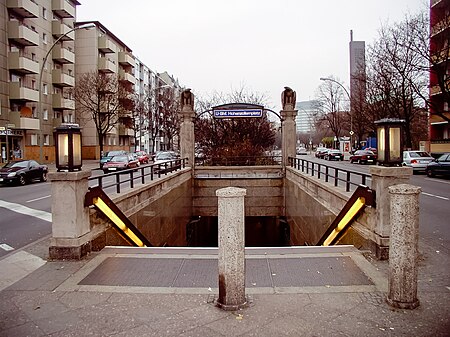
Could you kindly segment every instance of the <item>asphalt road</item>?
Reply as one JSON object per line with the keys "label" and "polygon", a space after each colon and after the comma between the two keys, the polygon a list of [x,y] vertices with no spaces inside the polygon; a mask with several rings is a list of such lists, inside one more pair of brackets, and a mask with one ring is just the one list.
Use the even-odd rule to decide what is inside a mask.
{"label": "asphalt road", "polygon": [[[41,183],[37,182],[23,186],[16,186],[0,185],[0,257],[9,253],[11,249],[18,249],[26,245],[51,234],[51,182]],[[420,236],[422,243],[426,243],[428,249],[442,255],[450,256],[450,179],[434,178],[429,178],[422,174],[411,176],[411,184],[422,187],[422,192],[420,198]],[[341,162],[329,162],[309,156],[301,156],[302,158],[362,173],[369,173],[369,165],[351,164],[347,161]],[[102,171],[96,170],[92,175],[101,175]]]}

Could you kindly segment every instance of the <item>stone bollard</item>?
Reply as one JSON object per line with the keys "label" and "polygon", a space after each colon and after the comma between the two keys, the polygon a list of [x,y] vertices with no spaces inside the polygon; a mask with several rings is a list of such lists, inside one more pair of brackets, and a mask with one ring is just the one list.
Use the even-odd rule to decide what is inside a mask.
{"label": "stone bollard", "polygon": [[216,190],[216,195],[218,198],[218,253],[219,287],[219,297],[217,303],[219,307],[225,310],[237,310],[246,306],[247,303],[245,293],[245,228],[244,219],[245,215],[244,202],[244,197],[246,194],[246,189],[231,187]]}
{"label": "stone bollard", "polygon": [[389,187],[390,199],[390,214],[391,230],[389,252],[389,285],[387,303],[395,308],[408,309],[413,309],[420,305],[417,297],[417,278],[418,268],[417,264],[418,248],[419,206],[419,195],[422,188],[406,184],[400,184]]}

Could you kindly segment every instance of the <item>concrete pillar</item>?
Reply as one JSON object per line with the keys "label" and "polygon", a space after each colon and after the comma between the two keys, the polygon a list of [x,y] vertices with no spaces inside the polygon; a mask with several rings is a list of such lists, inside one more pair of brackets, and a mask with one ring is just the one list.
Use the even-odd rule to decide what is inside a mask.
{"label": "concrete pillar", "polygon": [[291,104],[287,104],[284,109],[280,112],[282,119],[282,148],[283,164],[283,168],[289,165],[288,157],[296,157],[296,124],[295,119],[298,110],[294,110],[294,106]]}
{"label": "concrete pillar", "polygon": [[180,150],[181,158],[188,158],[188,165],[192,167],[194,166],[195,155],[194,152],[195,151],[194,124],[193,120],[195,116],[195,113],[190,106],[184,106],[180,114],[181,118],[180,131]]}
{"label": "concrete pillar", "polygon": [[52,259],[79,259],[90,251],[90,243],[91,239],[90,234],[89,208],[84,207],[84,201],[85,195],[88,190],[88,179],[91,175],[91,171],[79,171],[77,172],[50,172],[48,176],[51,182],[52,200],[52,236],[49,251],[49,257]]}
{"label": "concrete pillar", "polygon": [[216,195],[218,198],[218,245],[219,253],[218,258],[219,280],[219,298],[217,303],[219,307],[225,310],[236,310],[246,305],[245,288],[245,226],[244,219],[245,215],[244,204],[244,197],[246,194],[246,189],[231,187],[216,190]]}
{"label": "concrete pillar", "polygon": [[388,189],[390,186],[409,183],[410,177],[412,174],[412,168],[408,167],[394,167],[372,166],[370,168],[370,173],[372,176],[372,181],[371,188],[375,191],[376,197],[376,218],[377,220],[374,228],[375,238],[375,250],[377,258],[384,260],[388,258],[389,238],[391,232],[390,211],[390,199]]}
{"label": "concrete pillar", "polygon": [[389,305],[397,308],[406,309],[415,309],[419,304],[417,297],[417,277],[418,267],[417,263],[418,251],[419,209],[419,195],[422,188],[406,184],[401,184],[389,187],[390,199],[390,210],[391,232],[389,250],[389,285],[387,301]]}

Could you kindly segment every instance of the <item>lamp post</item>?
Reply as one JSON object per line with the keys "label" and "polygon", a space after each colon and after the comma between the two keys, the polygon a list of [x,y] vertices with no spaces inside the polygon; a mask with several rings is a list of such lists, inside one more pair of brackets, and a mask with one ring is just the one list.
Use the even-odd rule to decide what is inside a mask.
{"label": "lamp post", "polygon": [[57,171],[61,171],[65,170],[71,172],[75,170],[81,170],[82,164],[82,143],[81,130],[78,124],[66,124],[64,123],[55,129],[54,135],[55,139],[55,149],[56,165]]}
{"label": "lamp post", "polygon": [[351,97],[347,89],[339,82],[331,78],[325,78],[321,77],[320,80],[323,81],[328,81],[333,82],[339,85],[345,92],[348,97],[350,104],[350,133],[349,131],[350,137],[350,149],[351,149],[353,145],[352,142],[352,135],[354,134],[353,129],[353,117],[352,108]]}
{"label": "lamp post", "polygon": [[95,27],[95,23],[87,23],[89,24],[84,24],[73,28],[68,31],[64,34],[57,38],[47,52],[44,58],[40,71],[38,84],[39,92],[38,112],[39,116],[39,140],[38,138],[39,146],[39,162],[42,163],[43,161],[43,145],[44,141],[43,136],[43,122],[42,99],[42,81],[43,71],[49,55],[52,50],[59,41],[66,36],[72,32],[79,29],[89,29]]}

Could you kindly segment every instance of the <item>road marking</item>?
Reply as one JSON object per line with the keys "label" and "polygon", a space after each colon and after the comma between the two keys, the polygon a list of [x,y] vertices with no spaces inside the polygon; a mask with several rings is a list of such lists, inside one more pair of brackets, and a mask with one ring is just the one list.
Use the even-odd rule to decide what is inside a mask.
{"label": "road marking", "polygon": [[26,201],[28,203],[44,199],[51,197],[51,195],[47,195],[49,196],[40,197],[40,198],[33,199]]}
{"label": "road marking", "polygon": [[6,251],[11,251],[15,249],[7,244],[0,244],[0,248],[1,248]]}
{"label": "road marking", "polygon": [[430,178],[426,177],[425,180],[436,182],[438,182],[440,184],[444,183],[445,184],[450,184],[450,181],[442,180],[444,179]]}
{"label": "road marking", "polygon": [[2,272],[0,275],[0,291],[8,287],[21,279],[42,266],[46,263],[46,261],[37,256],[31,254],[24,251],[18,251],[0,261],[0,269]]}
{"label": "road marking", "polygon": [[8,209],[12,211],[26,215],[35,217],[45,221],[52,222],[52,214],[48,212],[43,211],[30,208],[27,207],[20,204],[7,202],[7,201],[0,200],[0,207],[2,207]]}
{"label": "road marking", "polygon": [[423,195],[425,195],[441,199],[446,200],[450,200],[449,198],[436,195],[430,194],[431,193],[422,192]]}

